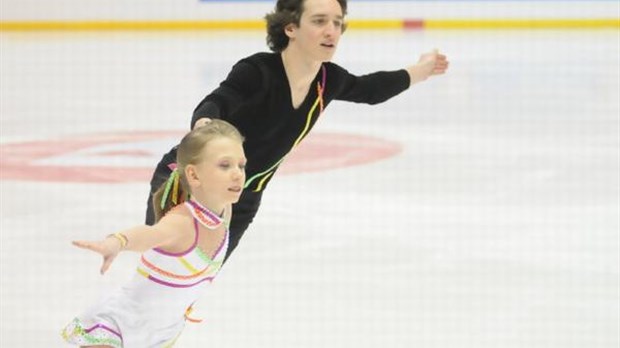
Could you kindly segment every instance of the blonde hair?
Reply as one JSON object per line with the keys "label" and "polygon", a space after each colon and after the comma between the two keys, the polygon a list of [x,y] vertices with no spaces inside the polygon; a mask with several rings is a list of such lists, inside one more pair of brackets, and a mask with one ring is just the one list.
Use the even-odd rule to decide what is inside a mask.
{"label": "blonde hair", "polygon": [[176,165],[176,169],[172,171],[168,180],[162,184],[158,190],[153,194],[153,204],[155,216],[155,220],[159,221],[170,209],[186,200],[191,192],[185,174],[185,168],[189,165],[198,165],[202,160],[202,155],[205,148],[212,140],[222,137],[224,137],[243,142],[244,138],[234,126],[224,120],[214,119],[203,126],[195,128],[184,136],[177,148]]}

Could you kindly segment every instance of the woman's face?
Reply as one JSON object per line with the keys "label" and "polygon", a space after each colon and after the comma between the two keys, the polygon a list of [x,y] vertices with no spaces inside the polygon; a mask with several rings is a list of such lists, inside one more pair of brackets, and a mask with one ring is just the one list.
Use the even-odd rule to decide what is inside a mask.
{"label": "woman's face", "polygon": [[241,194],[245,178],[245,168],[246,160],[241,142],[237,140],[225,137],[220,137],[210,141],[203,151],[203,161],[195,166],[199,184],[199,188],[204,195],[205,204],[213,203],[214,207],[220,204],[228,204],[237,202]]}

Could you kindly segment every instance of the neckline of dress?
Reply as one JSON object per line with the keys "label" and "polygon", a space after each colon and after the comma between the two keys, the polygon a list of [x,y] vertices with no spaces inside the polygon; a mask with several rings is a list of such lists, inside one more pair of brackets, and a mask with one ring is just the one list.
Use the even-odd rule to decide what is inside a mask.
{"label": "neckline of dress", "polygon": [[190,211],[194,218],[202,225],[208,229],[217,229],[223,222],[223,217],[215,213],[198,202],[191,199],[185,202],[191,207]]}

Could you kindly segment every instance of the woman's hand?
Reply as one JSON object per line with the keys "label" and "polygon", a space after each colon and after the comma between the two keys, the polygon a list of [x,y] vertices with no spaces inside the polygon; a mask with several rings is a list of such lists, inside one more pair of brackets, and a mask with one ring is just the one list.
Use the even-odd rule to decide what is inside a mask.
{"label": "woman's hand", "polygon": [[100,270],[100,273],[103,274],[107,271],[111,264],[118,254],[122,249],[122,244],[117,238],[109,237],[101,241],[73,241],[72,244],[80,248],[90,250],[100,254],[103,256],[103,264]]}

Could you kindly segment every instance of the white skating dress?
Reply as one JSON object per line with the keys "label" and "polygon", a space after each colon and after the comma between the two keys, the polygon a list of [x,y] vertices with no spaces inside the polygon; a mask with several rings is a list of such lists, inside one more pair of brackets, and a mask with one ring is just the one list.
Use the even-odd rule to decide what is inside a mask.
{"label": "white skating dress", "polygon": [[117,291],[112,293],[77,317],[64,328],[62,335],[66,342],[84,346],[93,345],[107,345],[117,348],[130,348],[171,347],[183,329],[186,320],[194,321],[188,317],[192,305],[200,296],[205,287],[212,281],[219,270],[227,250],[229,234],[227,228],[223,239],[213,255],[208,255],[198,247],[199,223],[208,228],[218,225],[222,222],[219,217],[193,201],[184,202],[194,217],[195,236],[193,245],[183,253],[169,253],[159,249],[151,249],[142,254],[135,277],[126,285]]}

